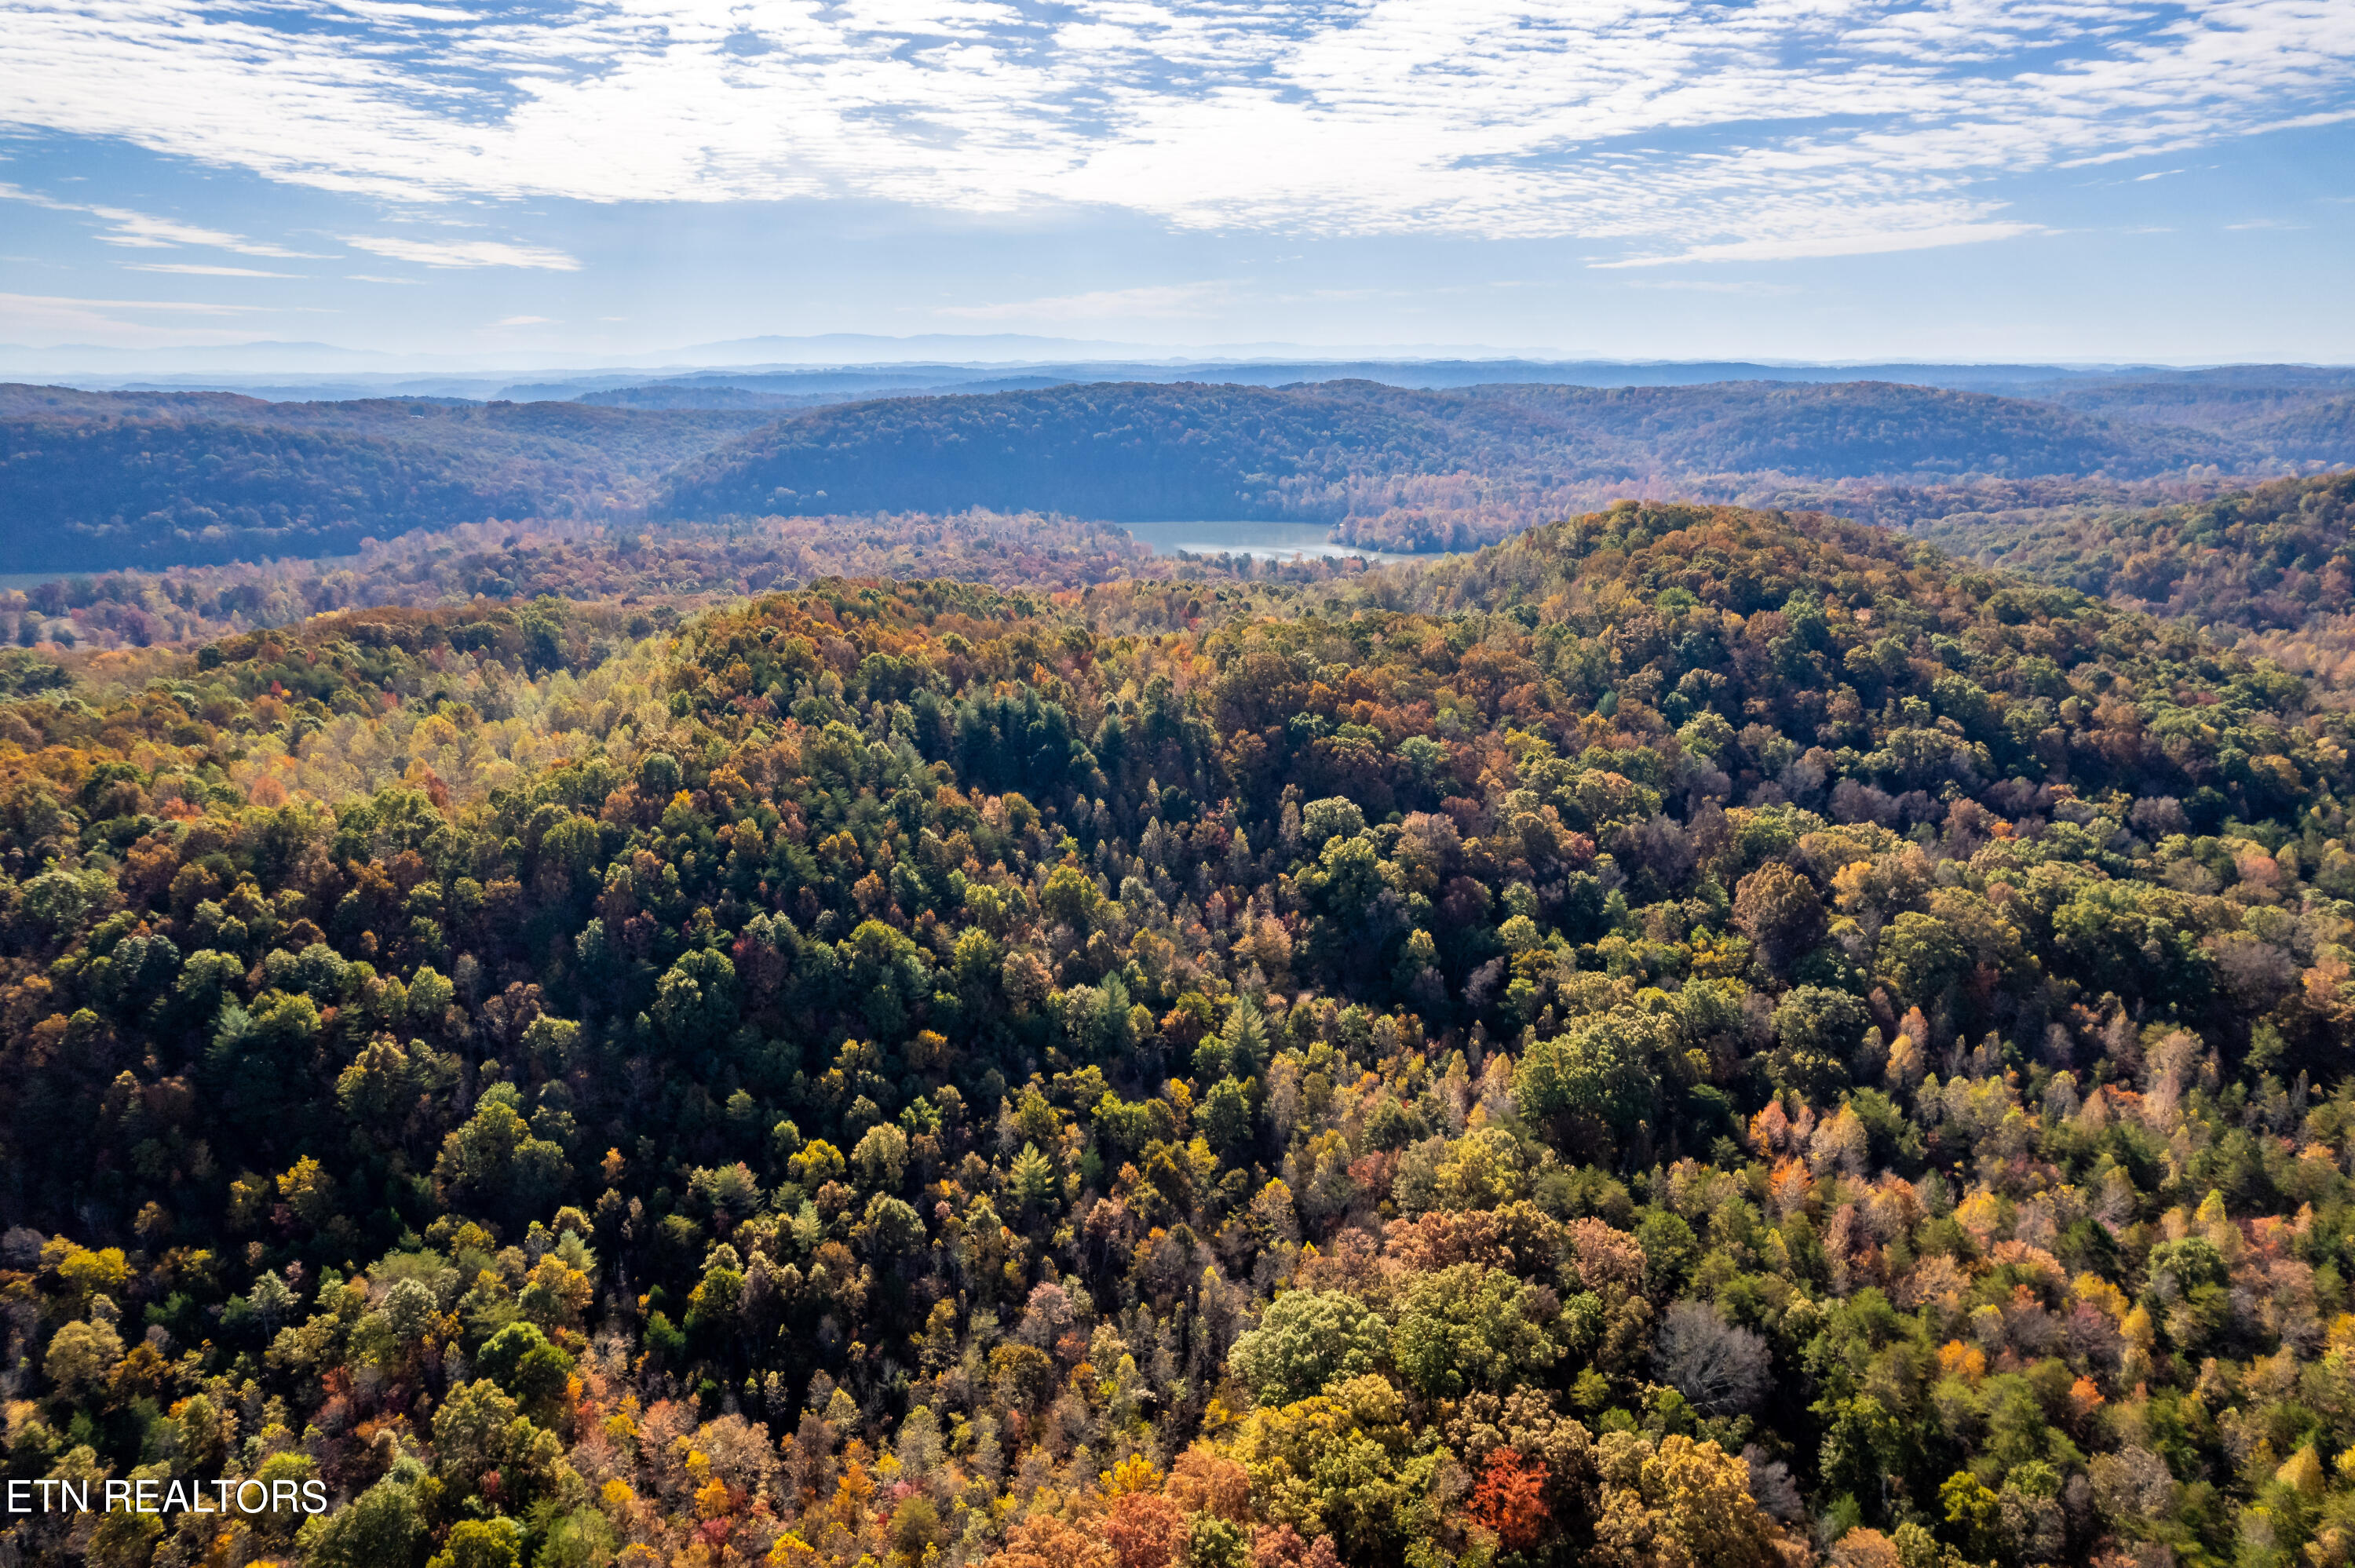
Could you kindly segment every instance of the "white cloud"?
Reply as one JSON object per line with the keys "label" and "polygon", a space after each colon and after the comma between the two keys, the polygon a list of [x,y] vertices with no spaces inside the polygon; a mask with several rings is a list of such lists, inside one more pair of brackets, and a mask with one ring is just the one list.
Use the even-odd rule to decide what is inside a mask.
{"label": "white cloud", "polygon": [[[0,293],[0,336],[20,343],[91,344],[103,346],[145,347],[212,344],[250,338],[250,326],[231,324],[256,313],[256,308],[184,301],[131,301]],[[219,319],[219,325],[183,325],[188,318]]]}
{"label": "white cloud", "polygon": [[1970,222],[1881,232],[1865,231],[1798,235],[1694,247],[1674,253],[1589,263],[1602,269],[1636,268],[1690,262],[1755,261],[1889,253],[2004,239],[2042,231],[2036,225],[2014,222]]}
{"label": "white cloud", "polygon": [[581,267],[577,260],[562,252],[538,247],[488,240],[436,241],[393,237],[349,235],[341,237],[345,244],[372,254],[435,268],[503,267],[573,271]]}
{"label": "white cloud", "polygon": [[100,237],[107,243],[132,248],[148,249],[189,246],[220,249],[254,256],[308,259],[308,254],[265,243],[253,241],[235,234],[120,208],[94,206],[83,209],[112,226]]}
{"label": "white cloud", "polygon": [[491,324],[497,328],[512,328],[552,323],[552,319],[542,316],[524,314],[503,318]]}
{"label": "white cloud", "polygon": [[283,279],[298,276],[282,272],[244,268],[188,263],[125,263],[125,270],[166,274],[269,279]]}
{"label": "white cloud", "polygon": [[[86,214],[100,219],[108,227],[99,237],[106,243],[135,249],[163,249],[189,246],[226,249],[243,254],[281,259],[319,259],[310,253],[293,250],[231,233],[118,207],[67,202],[6,184],[0,184],[0,199],[17,200],[51,210]],[[0,45],[0,58],[5,58],[5,45]]]}
{"label": "white cloud", "polygon": [[[2024,230],[1998,217],[1990,183],[2029,171],[2129,160],[2355,114],[2355,6],[2333,0],[1076,0],[1055,15],[987,0],[570,0],[555,7],[468,10],[410,0],[337,0],[337,26],[299,29],[232,0],[1,0],[0,66],[10,80],[0,124],[100,136],[279,179],[409,201],[458,197],[716,201],[858,196],[975,212],[1106,205],[1201,228],[1589,238],[1625,247],[1638,264],[1840,254],[1982,240]],[[434,266],[573,267],[570,258],[525,246],[353,239],[365,249]],[[215,243],[122,222],[119,243]]]}

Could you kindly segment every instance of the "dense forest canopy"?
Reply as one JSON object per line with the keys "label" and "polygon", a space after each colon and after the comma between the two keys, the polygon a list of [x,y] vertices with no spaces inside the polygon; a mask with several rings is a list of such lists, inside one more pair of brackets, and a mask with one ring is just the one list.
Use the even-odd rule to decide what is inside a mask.
{"label": "dense forest canopy", "polygon": [[2250,628],[2296,628],[2315,618],[2355,610],[2355,470],[2271,483],[2200,503],[2154,509],[2062,511],[2045,518],[2018,513],[1963,514],[1922,525],[1920,533],[1950,551],[2169,616]]}
{"label": "dense forest canopy", "polygon": [[[2203,499],[2240,480],[2355,460],[2346,393],[2283,367],[2278,384],[2165,383],[2148,397],[2122,382],[2114,404],[2089,407],[1881,382],[1749,382],[1604,388],[1518,384],[1420,390],[1351,380],[1286,386],[1124,382],[1035,386],[1007,376],[988,394],[879,397],[797,411],[750,392],[718,397],[682,384],[589,393],[582,400],[474,403],[432,397],[285,404],[228,394],[0,387],[0,503],[18,568],[100,570],[356,554],[366,540],[476,524],[673,521],[1036,510],[1095,520],[1286,519],[1331,524],[1335,537],[1361,546],[1422,551],[1469,548],[1633,493],[1819,509],[1900,523],[1994,506],[1999,494],[2034,491],[2073,506]],[[2218,423],[2213,408],[2241,397],[2262,400],[2262,413]],[[2184,421],[2169,418],[2169,397],[2188,387]],[[2093,398],[2109,382],[2062,389]]]}
{"label": "dense forest canopy", "polygon": [[2285,416],[2346,401],[2347,387],[2342,385],[2318,387],[2284,380],[2252,385],[2204,382],[2115,380],[2083,387],[2037,388],[2031,394],[2081,412],[2107,419],[2203,429],[2260,441],[2277,437],[2286,429]]}
{"label": "dense forest canopy", "polygon": [[[66,577],[0,592],[0,641],[72,651],[145,649],[285,624],[318,614],[371,605],[463,605],[474,600],[549,597],[642,607],[644,612],[677,614],[720,600],[834,576],[946,577],[1052,590],[1133,576],[1169,577],[1182,563],[1153,556],[1124,530],[1109,524],[972,512],[950,517],[919,515],[773,519],[715,526],[611,527],[599,524],[478,524],[407,535],[367,546],[353,560],[293,560]],[[1336,561],[1183,563],[1188,572],[1312,580],[1363,568],[1346,557]]]}
{"label": "dense forest canopy", "polygon": [[[1283,562],[1151,556],[1118,525],[1042,516],[974,513],[773,517],[709,524],[583,520],[421,530],[365,546],[356,558],[107,572],[0,590],[0,641],[81,651],[151,647],[277,625],[335,610],[380,604],[428,606],[540,595],[693,609],[724,598],[800,585],[821,576],[954,577],[1008,588],[1071,588],[1132,577],[1207,576],[1309,581],[1361,569],[1348,558]],[[1818,508],[1913,529],[1955,553],[2217,630],[2269,631],[2268,651],[2300,668],[2319,667],[2316,638],[2336,639],[2344,612],[2348,471],[2232,491],[2212,477],[2097,483],[2070,479],[1761,484],[1764,496],[1790,510]]]}
{"label": "dense forest canopy", "polygon": [[1616,1564],[2345,1563],[2355,1548],[2355,890],[2349,718],[2315,685],[2165,621],[1848,522],[1729,508],[1629,503],[1434,566],[1345,577],[1132,577],[1061,588],[828,578],[662,624],[610,598],[360,608],[125,664],[0,662],[0,1260],[8,1477],[318,1483],[330,1512],[16,1517],[0,1538],[22,1563],[1238,1568]]}

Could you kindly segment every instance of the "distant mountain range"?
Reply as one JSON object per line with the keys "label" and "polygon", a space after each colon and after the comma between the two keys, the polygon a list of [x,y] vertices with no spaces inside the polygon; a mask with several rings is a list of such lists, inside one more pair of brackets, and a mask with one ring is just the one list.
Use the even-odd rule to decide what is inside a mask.
{"label": "distant mountain range", "polygon": [[143,351],[94,347],[32,349],[0,344],[0,376],[119,390],[226,390],[287,401],[432,396],[486,400],[559,400],[660,387],[671,407],[734,391],[848,397],[1113,380],[1200,380],[1272,385],[1366,378],[1402,387],[1446,387],[1511,382],[1607,387],[1702,384],[1728,380],[1805,381],[1882,380],[2037,397],[2083,387],[2150,384],[2153,387],[2331,387],[2355,393],[2355,367],[2241,364],[2211,367],[1962,363],[1632,360],[1430,345],[1358,350],[1259,343],[1190,349],[1007,334],[931,334],[911,338],[845,334],[741,339],[606,359],[544,362],[531,370],[487,360],[356,353],[313,342]]}
{"label": "distant mountain range", "polygon": [[[2199,472],[2262,477],[2355,461],[2355,373],[2295,366],[2093,376],[2031,366],[1946,368],[2034,376],[2035,398],[1886,381],[1823,380],[1821,368],[1694,385],[1593,387],[1497,375],[1497,366],[1433,361],[1414,368],[1431,386],[1304,376],[1305,366],[1254,366],[1217,381],[1145,378],[1065,382],[1051,369],[1020,373],[941,365],[682,377],[520,402],[413,397],[291,403],[207,391],[0,387],[0,524],[17,571],[342,554],[368,536],[495,519],[1032,509],[1110,520],[1288,519],[1329,524],[1351,542],[1415,549],[1464,547],[1620,494],[1806,497],[1865,481],[1916,487],[1908,517],[1983,506],[1967,489],[1993,482],[2065,500]],[[877,379],[922,392],[878,398],[861,391]]]}

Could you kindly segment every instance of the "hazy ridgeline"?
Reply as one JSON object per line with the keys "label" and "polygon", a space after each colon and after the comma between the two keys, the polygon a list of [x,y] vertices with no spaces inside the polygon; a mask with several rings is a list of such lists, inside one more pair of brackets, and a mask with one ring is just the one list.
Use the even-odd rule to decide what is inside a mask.
{"label": "hazy ridgeline", "polygon": [[[2138,502],[2211,494],[2229,481],[2355,461],[2346,388],[2298,380],[2289,366],[2275,386],[2118,383],[2051,389],[2087,405],[1887,383],[1753,383],[1602,388],[1521,384],[1421,390],[1348,380],[1284,387],[1124,382],[862,401],[803,410],[386,399],[280,404],[220,393],[89,393],[42,387],[0,387],[0,493],[20,570],[141,567],[357,554],[365,540],[490,520],[618,520],[1036,511],[1098,520],[1265,519],[1327,524],[1346,542],[1398,550],[1467,548],[1626,494],[1816,506],[1896,522],[2020,503]],[[732,405],[728,388],[672,392]]]}

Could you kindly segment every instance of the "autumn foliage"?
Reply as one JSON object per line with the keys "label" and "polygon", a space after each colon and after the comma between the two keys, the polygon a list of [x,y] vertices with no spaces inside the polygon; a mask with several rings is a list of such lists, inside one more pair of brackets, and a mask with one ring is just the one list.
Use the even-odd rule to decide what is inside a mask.
{"label": "autumn foliage", "polygon": [[837,577],[682,612],[552,598],[356,609],[176,649],[0,664],[0,1285],[7,1478],[320,1485],[327,1513],[0,1516],[12,1562],[1047,1568],[1476,1568],[1500,1562],[1764,1568],[1825,1551],[1859,1564],[2336,1561],[2351,1536],[2355,1097],[2342,1058],[2355,1022],[2355,739],[2335,691],[2170,625],[1824,519],[1634,503],[1402,574],[1151,576],[1061,588]]}

